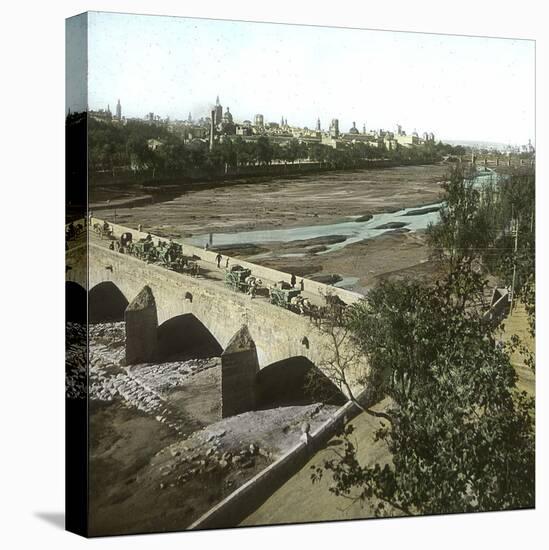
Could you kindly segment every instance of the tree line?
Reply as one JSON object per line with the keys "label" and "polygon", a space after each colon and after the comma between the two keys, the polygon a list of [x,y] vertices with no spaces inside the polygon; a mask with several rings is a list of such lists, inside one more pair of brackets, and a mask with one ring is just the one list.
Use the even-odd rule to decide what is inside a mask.
{"label": "tree line", "polygon": [[[383,145],[379,147],[360,142],[345,144],[335,149],[331,146],[292,139],[283,145],[263,135],[250,142],[239,136],[232,136],[216,143],[211,151],[206,140],[185,141],[179,134],[169,131],[166,126],[149,124],[141,121],[128,121],[123,126],[88,118],[88,137],[89,167],[92,172],[150,171],[154,178],[167,174],[184,174],[199,170],[208,173],[217,173],[226,167],[236,168],[240,166],[264,166],[280,162],[292,164],[300,160],[307,160],[322,163],[331,168],[338,169],[351,168],[368,159],[385,159],[405,163],[422,163],[436,161],[449,154],[462,154],[466,151],[460,146],[429,142],[421,146],[407,148],[401,147],[391,150]],[[157,140],[157,146],[151,145],[150,140]]]}
{"label": "tree line", "polygon": [[[517,390],[517,374],[510,358],[519,343],[515,335],[509,342],[501,342],[501,326],[486,313],[487,275],[497,276],[500,285],[513,286],[515,298],[526,304],[531,332],[534,336],[535,248],[534,174],[514,173],[496,183],[481,186],[472,178],[455,169],[444,186],[445,202],[439,223],[430,227],[428,234],[433,256],[442,264],[444,275],[432,285],[415,281],[383,282],[347,312],[342,327],[328,320],[323,330],[346,332],[368,360],[369,367],[360,380],[367,396],[364,400],[350,394],[364,413],[380,419],[375,439],[384,442],[391,455],[389,463],[363,464],[357,454],[362,442],[355,440],[353,424],[347,425],[332,446],[333,454],[312,468],[313,483],[328,475],[331,493],[373,505],[376,515],[412,515],[528,508],[535,505],[535,445],[534,396]],[[347,389],[352,363],[345,360],[343,348],[335,349],[331,378]],[[382,398],[388,403],[383,410],[372,406]],[[534,370],[533,353],[525,362]]]}

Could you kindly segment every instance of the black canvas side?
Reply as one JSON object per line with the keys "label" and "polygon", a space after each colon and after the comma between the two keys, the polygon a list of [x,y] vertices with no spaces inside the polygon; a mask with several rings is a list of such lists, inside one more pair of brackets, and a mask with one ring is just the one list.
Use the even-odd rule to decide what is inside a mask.
{"label": "black canvas side", "polygon": [[66,217],[65,221],[66,241],[65,291],[66,335],[65,453],[65,526],[67,530],[83,536],[88,534],[88,328],[87,320],[88,270],[87,207],[87,14],[82,14],[66,20],[66,138],[65,142],[66,158]]}

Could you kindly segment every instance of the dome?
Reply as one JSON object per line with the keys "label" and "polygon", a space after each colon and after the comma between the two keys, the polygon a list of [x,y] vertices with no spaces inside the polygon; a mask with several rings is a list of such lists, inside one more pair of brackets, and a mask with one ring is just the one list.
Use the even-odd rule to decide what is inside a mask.
{"label": "dome", "polygon": [[359,132],[357,128],[356,129],[356,124],[357,123],[353,122],[353,126],[352,127],[349,131],[350,134],[359,134]]}

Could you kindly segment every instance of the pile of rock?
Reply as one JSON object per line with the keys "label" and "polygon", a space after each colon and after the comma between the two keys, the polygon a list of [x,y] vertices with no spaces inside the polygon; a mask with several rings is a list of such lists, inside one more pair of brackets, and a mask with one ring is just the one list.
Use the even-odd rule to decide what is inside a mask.
{"label": "pile of rock", "polygon": [[86,335],[85,326],[78,323],[66,322],[66,353],[65,357],[66,365],[66,373],[65,377],[66,391],[66,397],[70,399],[82,399],[86,397],[86,383],[87,385],[86,366],[87,357],[86,350]]}
{"label": "pile of rock", "polygon": [[198,373],[211,368],[220,366],[220,357],[213,357],[204,359],[192,359],[184,361],[177,361],[158,364],[144,364],[134,365],[127,368],[128,374],[137,380],[143,385],[152,390],[160,394],[178,387],[182,385],[188,378]]}
{"label": "pile of rock", "polygon": [[[184,421],[180,412],[174,409],[165,400],[166,393],[184,384],[187,379],[197,373],[220,365],[220,358],[194,359],[156,364],[142,364],[124,367],[124,357],[125,331],[123,322],[116,323],[101,323],[90,326],[89,382],[90,398],[103,401],[123,400],[124,404],[151,415],[158,421],[163,423],[181,433],[180,428]],[[79,380],[84,390],[86,379],[85,359],[85,346],[81,352],[78,364],[81,368]]]}
{"label": "pile of rock", "polygon": [[159,484],[160,488],[173,487],[205,474],[211,475],[217,473],[225,477],[230,473],[250,469],[256,466],[258,460],[269,461],[273,458],[269,452],[252,443],[248,446],[230,451],[224,451],[220,448],[219,439],[211,440],[211,445],[200,448],[192,448],[177,444],[159,452],[157,456],[165,458],[158,467],[157,472],[162,480]]}

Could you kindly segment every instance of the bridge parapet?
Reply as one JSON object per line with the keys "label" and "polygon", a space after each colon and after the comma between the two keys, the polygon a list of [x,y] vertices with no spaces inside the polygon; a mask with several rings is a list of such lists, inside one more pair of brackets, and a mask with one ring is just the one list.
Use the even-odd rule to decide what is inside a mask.
{"label": "bridge parapet", "polygon": [[[336,295],[343,301],[348,304],[355,303],[364,297],[357,293],[308,279],[303,276],[305,291],[323,298],[328,294]],[[263,266],[244,260],[225,255],[224,258],[229,258],[231,265],[236,263],[247,269],[251,269],[253,275],[261,279],[275,282],[282,281],[290,282],[291,278],[291,274]],[[203,249],[187,243],[183,240],[176,240],[183,245],[184,254],[196,256],[202,260],[215,265],[216,261],[217,252]],[[114,236],[119,238],[122,233],[129,232],[137,239],[145,238],[149,233],[130,228],[117,224],[112,223],[107,220],[113,231]],[[167,242],[167,238],[160,237],[151,233],[152,240],[157,244],[159,240]],[[92,228],[94,223],[103,224],[105,220],[98,218],[92,218],[90,225]]]}

